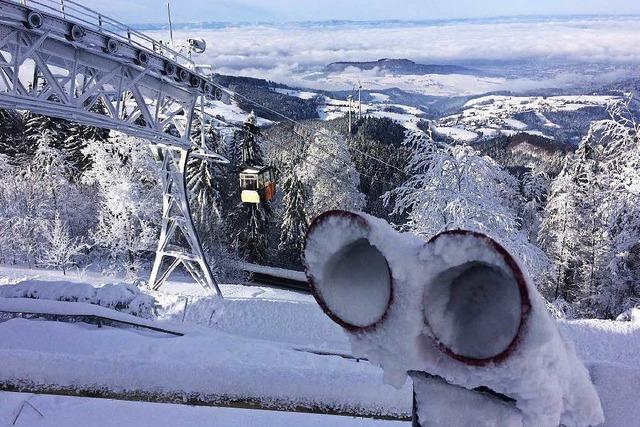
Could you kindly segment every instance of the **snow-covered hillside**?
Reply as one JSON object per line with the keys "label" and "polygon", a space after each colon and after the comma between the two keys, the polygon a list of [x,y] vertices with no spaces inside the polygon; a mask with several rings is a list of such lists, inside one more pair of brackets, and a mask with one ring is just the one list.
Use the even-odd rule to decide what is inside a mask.
{"label": "snow-covered hillside", "polygon": [[491,95],[472,99],[467,102],[459,113],[444,117],[438,121],[437,131],[456,140],[467,142],[499,135],[511,135],[522,132],[553,139],[557,136],[569,137],[580,136],[592,120],[606,117],[606,108],[621,100],[619,96],[605,95],[541,96],[515,96]]}

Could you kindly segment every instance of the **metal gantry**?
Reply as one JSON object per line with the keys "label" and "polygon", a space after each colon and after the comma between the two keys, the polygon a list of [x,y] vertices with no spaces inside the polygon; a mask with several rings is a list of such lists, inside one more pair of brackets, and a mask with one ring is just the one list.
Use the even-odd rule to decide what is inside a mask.
{"label": "metal gantry", "polygon": [[[0,108],[24,110],[69,120],[83,124],[111,129],[148,140],[163,161],[162,176],[164,203],[161,235],[150,283],[157,290],[181,262],[197,282],[210,291],[219,293],[219,289],[207,264],[191,217],[184,175],[189,156],[200,156],[210,161],[226,163],[226,159],[209,151],[201,142],[191,140],[193,120],[206,122],[205,99],[220,98],[220,89],[206,76],[200,74],[190,58],[162,43],[70,0],[24,0],[19,2],[0,0]],[[163,267],[167,258],[172,258],[167,269]],[[183,236],[175,241],[176,233]]]}

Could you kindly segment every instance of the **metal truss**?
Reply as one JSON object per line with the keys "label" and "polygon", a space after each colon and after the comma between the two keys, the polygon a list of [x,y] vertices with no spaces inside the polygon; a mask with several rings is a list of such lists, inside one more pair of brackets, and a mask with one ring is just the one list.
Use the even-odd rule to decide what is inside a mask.
{"label": "metal truss", "polygon": [[[191,140],[192,124],[196,119],[205,124],[208,119],[204,111],[205,99],[217,96],[218,86],[196,71],[191,60],[165,45],[70,0],[33,0],[18,2],[0,0],[0,108],[27,110],[88,125],[116,130],[148,140],[163,154],[163,171],[164,205],[161,236],[150,282],[156,290],[180,262],[204,288],[219,294],[219,289],[204,258],[198,237],[193,226],[184,179],[186,163],[190,155],[203,157],[210,161],[228,163],[226,159],[209,151],[203,143]],[[162,268],[167,257],[174,259],[166,270]],[[172,242],[177,233],[185,237]]]}
{"label": "metal truss", "polygon": [[162,214],[162,228],[155,259],[149,283],[155,291],[164,283],[175,268],[182,264],[195,280],[207,290],[221,295],[219,287],[211,272],[203,252],[202,247],[193,223],[189,205],[187,201],[186,171],[190,150],[166,148],[158,152],[162,160],[163,209]]}

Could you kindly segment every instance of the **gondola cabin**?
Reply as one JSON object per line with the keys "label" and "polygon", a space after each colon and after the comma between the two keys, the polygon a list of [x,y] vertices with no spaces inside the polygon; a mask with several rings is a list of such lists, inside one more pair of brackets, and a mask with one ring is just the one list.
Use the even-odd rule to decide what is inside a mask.
{"label": "gondola cabin", "polygon": [[248,166],[240,172],[240,177],[241,199],[243,203],[253,203],[257,204],[261,202],[269,201],[276,195],[276,187],[275,176],[273,168],[269,166]]}

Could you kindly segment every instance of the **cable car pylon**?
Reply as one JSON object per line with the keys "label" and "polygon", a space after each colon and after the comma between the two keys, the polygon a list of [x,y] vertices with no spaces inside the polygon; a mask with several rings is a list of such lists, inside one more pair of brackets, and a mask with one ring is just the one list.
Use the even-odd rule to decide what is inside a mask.
{"label": "cable car pylon", "polygon": [[212,294],[222,297],[218,283],[212,273],[205,257],[199,237],[193,223],[190,207],[188,201],[188,191],[186,183],[186,171],[189,158],[193,150],[169,147],[163,148],[154,145],[152,149],[156,159],[162,161],[162,168],[161,175],[163,191],[162,226],[157,251],[149,281],[149,285],[156,291],[163,285],[174,270],[181,264],[188,271],[195,281]]}

